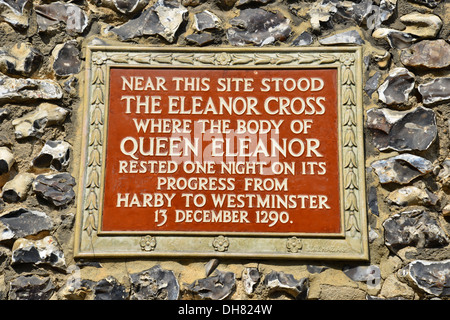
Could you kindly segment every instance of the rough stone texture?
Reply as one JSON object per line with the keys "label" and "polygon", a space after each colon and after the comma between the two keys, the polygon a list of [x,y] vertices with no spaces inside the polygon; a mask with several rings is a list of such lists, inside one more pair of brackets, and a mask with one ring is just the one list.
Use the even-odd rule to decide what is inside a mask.
{"label": "rough stone texture", "polygon": [[5,21],[15,27],[19,29],[26,29],[29,25],[29,13],[26,7],[30,0],[19,0],[15,1],[1,0],[0,3],[0,16],[1,20]]}
{"label": "rough stone texture", "polygon": [[431,162],[421,157],[409,154],[403,154],[382,160],[378,160],[372,163],[372,167],[377,175],[381,184],[390,183],[407,184],[416,178],[426,174],[432,171],[433,167]]}
{"label": "rough stone texture", "polygon": [[101,5],[107,6],[112,8],[118,12],[121,13],[126,14],[128,15],[133,14],[144,8],[149,2],[149,0],[102,0]]}
{"label": "rough stone texture", "polygon": [[319,43],[323,45],[361,45],[365,42],[364,41],[356,30],[353,30],[349,31],[340,33],[321,39],[319,39]]}
{"label": "rough stone texture", "polygon": [[270,292],[276,292],[281,291],[286,292],[291,295],[297,300],[303,299],[307,296],[308,290],[308,278],[303,278],[297,281],[292,274],[287,274],[283,272],[277,272],[273,271],[265,276],[264,281],[264,285],[268,288]]}
{"label": "rough stone texture", "polygon": [[35,6],[35,10],[37,14],[37,21],[40,31],[46,31],[56,26],[61,22],[65,23],[67,32],[71,35],[76,35],[81,33],[85,30],[89,23],[89,19],[86,13],[79,7],[77,5],[60,2],[55,2],[48,4],[44,4]]}
{"label": "rough stone texture", "polygon": [[436,205],[438,201],[438,197],[429,191],[428,190],[413,186],[408,186],[395,190],[388,195],[387,199],[388,203],[397,205],[402,206],[407,206],[420,205],[429,206]]}
{"label": "rough stone texture", "polygon": [[438,177],[437,175],[438,180],[443,186],[446,190],[446,188],[450,188],[450,159],[448,158],[442,162],[442,163],[439,168]]}
{"label": "rough stone texture", "polygon": [[5,74],[10,75],[14,75],[29,76],[39,68],[42,62],[43,58],[42,54],[28,43],[24,42],[13,45],[13,47],[6,51],[4,50],[0,50],[0,71]]}
{"label": "rough stone texture", "polygon": [[408,1],[414,2],[420,4],[422,4],[430,8],[434,8],[438,6],[444,0],[410,0]]}
{"label": "rough stone texture", "polygon": [[33,275],[29,275],[25,276],[20,276],[10,282],[9,300],[49,300],[53,294],[55,290],[55,286],[49,277],[40,277]]}
{"label": "rough stone texture", "polygon": [[380,292],[380,296],[386,299],[391,299],[389,300],[398,299],[406,299],[411,300],[415,298],[415,293],[413,289],[405,283],[398,280],[397,275],[391,274],[384,281]]}
{"label": "rough stone texture", "polygon": [[375,147],[382,151],[391,149],[396,151],[427,150],[436,139],[438,131],[435,114],[433,110],[420,107],[413,110],[403,111],[390,110],[386,108],[378,109],[370,109],[367,113],[367,127],[371,129]]}
{"label": "rough stone texture", "polygon": [[379,81],[381,78],[381,74],[380,72],[376,72],[375,74],[368,79],[365,85],[364,90],[369,97],[372,97],[372,95],[377,89],[379,85]]}
{"label": "rough stone texture", "polygon": [[293,45],[296,46],[307,46],[312,44],[314,40],[312,35],[311,34],[307,32],[304,32],[296,38],[293,42]]}
{"label": "rough stone texture", "polygon": [[404,68],[397,68],[393,70],[378,89],[379,99],[383,102],[388,105],[395,105],[402,104],[408,101],[409,95],[413,89],[415,85],[415,75]]}
{"label": "rough stone texture", "polygon": [[258,269],[256,268],[245,268],[242,274],[242,280],[245,292],[248,294],[252,294],[257,286],[261,279],[261,275]]}
{"label": "rough stone texture", "polygon": [[0,147],[0,175],[4,174],[10,171],[11,167],[15,163],[15,159],[13,154],[9,148],[5,147]]}
{"label": "rough stone texture", "polygon": [[443,24],[440,17],[432,14],[423,14],[415,12],[408,14],[400,17],[400,21],[407,25],[403,32],[422,38],[435,38],[441,29]]}
{"label": "rough stone texture", "polygon": [[129,295],[125,287],[121,284],[113,277],[107,277],[106,279],[102,279],[95,285],[94,290],[94,300],[126,300]]}
{"label": "rough stone texture", "polygon": [[15,134],[17,139],[25,138],[31,136],[35,137],[39,137],[43,135],[45,129],[49,126],[60,124],[64,121],[69,113],[69,111],[54,104],[48,103],[42,103],[34,110],[20,118],[17,118],[12,121],[12,125],[15,127]]}
{"label": "rough stone texture", "polygon": [[437,78],[429,82],[418,85],[418,90],[422,97],[424,105],[431,105],[437,103],[444,102],[450,100],[450,77],[444,77],[440,78]]}
{"label": "rough stone texture", "polygon": [[22,209],[15,210],[5,213],[0,216],[0,241],[9,240],[16,240],[20,238],[24,238],[30,236],[37,235],[42,232],[48,232],[52,230],[54,224],[50,217],[43,212],[30,210],[29,209],[21,208]]}
{"label": "rough stone texture", "polygon": [[59,174],[42,175],[38,175],[33,182],[33,191],[40,197],[41,197],[53,205],[59,207],[67,205],[73,201],[75,197],[75,193],[73,189],[76,183],[74,178],[70,174],[66,173],[57,173]]}
{"label": "rough stone texture", "polygon": [[407,49],[403,50],[401,54],[401,61],[405,66],[410,67],[421,69],[437,69],[446,68],[450,66],[450,44],[443,40],[424,40],[412,45]]}
{"label": "rough stone texture", "polygon": [[10,203],[17,202],[21,201],[25,199],[30,188],[32,182],[34,178],[34,175],[29,173],[18,173],[13,179],[6,182],[2,189],[2,197],[4,201]]}
{"label": "rough stone texture", "polygon": [[450,296],[450,260],[438,261],[425,261],[417,260],[407,264],[409,265],[402,270],[402,276],[422,291],[431,295],[444,298]]}
{"label": "rough stone texture", "polygon": [[376,39],[384,39],[390,44],[391,48],[398,49],[402,49],[409,48],[417,39],[412,35],[408,33],[400,31],[394,29],[384,28],[378,28],[373,32],[372,37]]}
{"label": "rough stone texture", "polygon": [[202,31],[214,29],[218,29],[220,26],[220,21],[218,17],[213,13],[207,10],[204,11],[199,13],[197,13],[194,17],[194,24],[193,26],[195,30],[200,32]]}
{"label": "rough stone texture", "polygon": [[167,1],[159,0],[155,5],[150,8],[145,9],[139,16],[131,20],[120,26],[112,28],[111,31],[117,34],[121,40],[125,40],[148,35],[159,35],[169,42],[174,42],[176,38],[176,32],[186,18],[188,12],[186,8],[175,1]]}
{"label": "rough stone texture", "polygon": [[289,24],[289,20],[284,17],[280,12],[274,13],[258,8],[254,9],[246,9],[242,10],[239,16],[231,20],[230,23],[233,27],[228,29],[227,32],[228,39],[231,44],[237,46],[242,46],[248,44],[253,44],[258,46],[262,46],[274,43],[276,41],[285,41],[291,32],[291,28]]}
{"label": "rough stone texture", "polygon": [[214,39],[213,35],[209,33],[203,32],[204,33],[196,34],[192,34],[187,36],[186,39],[187,40],[197,45],[202,46],[206,45],[214,41]]}
{"label": "rough stone texture", "polygon": [[24,264],[47,265],[57,268],[65,268],[66,265],[63,251],[61,249],[55,238],[51,236],[47,236],[40,240],[30,240],[23,238],[21,238],[15,241],[12,250],[12,264]]}
{"label": "rough stone texture", "polygon": [[78,49],[75,41],[71,41],[56,47],[53,54],[54,58],[53,68],[55,72],[58,76],[67,76],[72,74],[76,74],[80,71],[81,67],[81,61],[79,57],[80,53]]}
{"label": "rough stone texture", "polygon": [[156,266],[138,273],[130,274],[131,289],[130,298],[132,300],[177,300],[179,296],[179,287],[177,279],[172,271],[162,269],[158,264]]}
{"label": "rough stone texture", "polygon": [[411,246],[419,248],[427,248],[442,247],[448,244],[448,238],[437,222],[427,211],[416,209],[418,210],[405,211],[394,215],[390,218],[386,219],[383,224],[385,232],[385,240],[388,247],[395,251],[408,246]]}
{"label": "rough stone texture", "polygon": [[[449,2],[444,0],[359,0],[355,1],[323,0],[294,1],[282,0],[172,0],[112,0],[60,1],[0,0],[0,186],[2,193],[0,200],[0,299],[116,300],[127,299],[231,299],[324,299],[328,300],[405,299],[450,299],[448,287],[449,246],[444,237],[448,232],[450,211],[449,109],[450,27]],[[208,48],[236,47],[253,49],[262,46],[279,51],[296,46],[344,46],[349,44],[362,46],[364,59],[361,77],[364,90],[362,115],[365,120],[363,133],[365,140],[366,170],[370,254],[367,261],[334,262],[326,260],[310,261],[288,261],[226,258],[226,252],[220,259],[196,258],[181,261],[170,257],[159,259],[75,259],[73,255],[74,219],[77,207],[70,190],[53,197],[67,203],[57,207],[29,189],[29,177],[53,175],[58,169],[77,178],[79,139],[83,134],[81,119],[85,96],[85,49],[87,45],[107,45],[171,47]],[[382,94],[396,103],[383,103],[376,91],[397,68],[406,68],[410,73],[392,79]],[[59,150],[59,140],[71,145],[70,156],[64,151],[47,150],[55,141]],[[60,245],[54,247],[41,244],[50,233]],[[51,102],[52,106],[45,113],[41,104]],[[41,183],[40,187],[50,193],[53,187]],[[62,253],[70,268],[60,264]],[[135,282],[127,277],[131,274],[139,278]],[[389,242],[385,242],[385,225]],[[157,263],[162,267],[148,268]]]}
{"label": "rough stone texture", "polygon": [[347,267],[343,269],[344,274],[354,281],[362,281],[364,282],[373,281],[377,276],[379,279],[380,275],[380,270],[378,266],[373,265],[366,267],[367,266]]}
{"label": "rough stone texture", "polygon": [[54,100],[62,98],[62,90],[59,84],[52,80],[26,79],[19,79],[8,77],[4,75],[0,75],[0,102],[24,102],[36,100]]}
{"label": "rough stone texture", "polygon": [[33,166],[40,168],[44,168],[49,167],[55,170],[60,171],[65,169],[68,167],[70,160],[70,150],[71,146],[67,142],[58,140],[59,141],[48,140],[43,147],[37,157],[33,159]]}
{"label": "rough stone texture", "polygon": [[197,280],[188,286],[187,290],[192,294],[202,299],[209,300],[221,300],[225,299],[232,294],[235,289],[236,285],[235,274],[232,272],[221,272],[218,270],[215,271],[216,275],[201,279]]}

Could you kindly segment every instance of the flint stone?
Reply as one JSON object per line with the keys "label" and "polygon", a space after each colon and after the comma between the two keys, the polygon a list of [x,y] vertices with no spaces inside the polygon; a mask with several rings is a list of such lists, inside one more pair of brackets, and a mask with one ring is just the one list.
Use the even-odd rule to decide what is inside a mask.
{"label": "flint stone", "polygon": [[54,293],[56,288],[49,277],[40,277],[33,275],[29,275],[27,276],[20,276],[10,282],[9,299],[12,300],[49,300]]}
{"label": "flint stone", "polygon": [[332,28],[334,20],[339,23],[353,20],[358,25],[365,24],[369,30],[377,29],[392,16],[396,8],[396,0],[381,0],[379,5],[375,4],[372,0],[354,1],[355,2],[334,0],[318,0],[311,8],[309,12],[312,29],[316,32],[320,32],[325,28]]}
{"label": "flint stone", "polygon": [[395,204],[401,206],[426,205],[424,206],[436,205],[438,201],[438,197],[432,193],[425,189],[420,188],[413,186],[408,186],[401,188],[392,192],[388,195],[387,200],[389,204]]}
{"label": "flint stone", "polygon": [[218,17],[214,14],[211,12],[207,10],[204,11],[196,14],[195,14],[194,18],[194,22],[193,26],[195,30],[199,32],[207,30],[216,29],[220,27],[220,21]]}
{"label": "flint stone", "polygon": [[190,284],[187,289],[192,293],[196,295],[202,299],[213,300],[222,300],[226,298],[232,294],[236,286],[235,278],[235,274],[232,272],[222,272],[216,269],[215,275],[205,278],[197,280]]}
{"label": "flint stone", "polygon": [[351,16],[359,25],[365,23],[368,29],[371,30],[377,29],[386,21],[391,17],[395,10],[397,1],[395,0],[381,0],[379,5],[377,5],[371,0],[364,0],[359,3],[355,3],[352,5]]}
{"label": "flint stone", "polygon": [[423,14],[415,12],[400,17],[401,22],[408,26],[402,31],[404,32],[420,38],[435,38],[438,34],[442,27],[442,21],[437,15],[431,14]]}
{"label": "flint stone", "polygon": [[402,154],[400,155],[381,160],[374,161],[371,165],[379,179],[380,183],[384,184],[389,183],[407,184],[416,178],[425,175],[433,170],[433,166],[431,162],[421,157],[410,154]]}
{"label": "flint stone", "polygon": [[127,15],[136,13],[144,8],[149,2],[149,0],[102,0],[102,5],[104,5],[113,9],[116,11]]}
{"label": "flint stone", "polygon": [[403,269],[401,271],[403,278],[414,285],[418,288],[427,293],[439,297],[446,297],[450,296],[450,260],[436,261],[429,261],[417,260],[410,263]]}
{"label": "flint stone", "polygon": [[138,17],[134,18],[122,25],[111,29],[112,32],[118,35],[121,40],[128,40],[133,38],[142,36],[159,35],[172,44],[175,40],[175,35],[181,25],[187,17],[188,11],[185,7],[175,1],[170,1],[158,0],[158,2],[153,6],[144,10]]}
{"label": "flint stone", "polygon": [[22,29],[26,29],[29,25],[29,13],[26,7],[30,0],[0,0],[0,18],[13,26]]}
{"label": "flint stone", "polygon": [[300,300],[306,299],[308,291],[308,278],[303,278],[297,281],[292,274],[288,274],[281,272],[272,271],[264,277],[264,285],[268,288],[270,292],[278,292],[280,291],[285,292],[293,296],[295,299]]}
{"label": "flint stone", "polygon": [[441,39],[437,40],[424,40],[414,44],[409,47],[409,48],[402,50],[400,57],[401,61],[405,66],[410,67],[426,69],[439,69],[446,68],[450,66],[450,45],[444,40]]}
{"label": "flint stone", "polygon": [[343,270],[344,274],[352,280],[354,281],[361,282],[370,282],[380,280],[380,276],[381,272],[379,267],[375,265],[371,265],[369,266],[346,267]]}
{"label": "flint stone", "polygon": [[4,201],[11,203],[20,201],[25,199],[35,175],[28,173],[19,173],[11,180],[6,183],[5,184],[2,189],[2,197]]}
{"label": "flint stone", "polygon": [[274,13],[258,8],[253,9],[245,9],[240,11],[240,16],[237,17],[230,20],[232,27],[227,30],[227,36],[230,43],[236,46],[242,46],[248,44],[254,44],[258,46],[262,46],[273,43],[276,41],[283,41],[287,39],[291,32],[290,21],[279,12]]}
{"label": "flint stone", "polygon": [[409,1],[424,5],[430,8],[434,8],[438,6],[443,0],[409,0]]}
{"label": "flint stone", "polygon": [[13,154],[9,148],[5,147],[0,147],[0,175],[4,174],[10,171],[11,168],[15,162],[15,159]]}
{"label": "flint stone", "polygon": [[53,100],[62,98],[63,92],[59,84],[52,80],[26,79],[11,78],[4,75],[0,75],[0,102],[25,102],[39,100]]}
{"label": "flint stone", "polygon": [[70,144],[64,141],[56,140],[48,140],[38,155],[33,161],[33,166],[40,168],[47,168],[49,167],[55,170],[60,171],[65,169],[68,167],[70,160]]}
{"label": "flint stone", "polygon": [[372,33],[372,37],[376,39],[385,39],[393,49],[405,49],[410,47],[413,43],[417,41],[417,38],[410,34],[405,32],[387,28],[378,28]]}
{"label": "flint stone", "polygon": [[76,5],[59,2],[54,2],[49,4],[37,5],[34,7],[37,14],[37,20],[38,26],[41,31],[45,31],[61,22],[65,23],[68,34],[74,36],[83,33],[89,23],[89,20],[87,15],[81,8]]}
{"label": "flint stone", "polygon": [[207,278],[216,268],[217,268],[219,264],[219,260],[217,259],[212,259],[208,261],[205,266],[205,272]]}
{"label": "flint stone", "polygon": [[53,64],[53,68],[57,76],[66,76],[79,73],[81,66],[81,61],[79,58],[80,53],[77,47],[77,43],[73,41],[69,41],[55,48],[55,52],[52,54],[55,56],[55,60]]}
{"label": "flint stone", "polygon": [[371,96],[372,98],[372,94],[377,90],[380,78],[381,78],[381,74],[380,72],[376,72],[375,74],[368,79],[365,85],[364,90],[370,98]]}
{"label": "flint stone", "polygon": [[179,296],[179,285],[173,272],[169,270],[164,270],[157,264],[156,266],[144,271],[130,275],[131,289],[130,300],[177,300]]}
{"label": "flint stone", "polygon": [[307,46],[312,44],[313,43],[313,39],[312,35],[305,31],[294,40],[292,44],[295,46]]}
{"label": "flint stone", "polygon": [[41,137],[44,133],[44,129],[52,125],[62,124],[69,112],[65,109],[53,104],[47,103],[42,103],[33,111],[20,118],[18,118],[12,121],[12,124],[15,128],[15,134],[17,139],[25,138],[30,136],[35,137]]}
{"label": "flint stone", "polygon": [[382,70],[389,66],[390,61],[392,56],[388,51],[384,51],[386,52],[378,53],[374,54],[373,58],[374,60]]}
{"label": "flint stone", "polygon": [[390,274],[384,279],[379,295],[381,297],[388,300],[414,300],[416,294],[414,290],[407,284],[403,281],[399,281],[397,274]]}
{"label": "flint stone", "polygon": [[328,267],[324,266],[308,265],[307,264],[307,269],[309,273],[315,274],[315,273],[319,274],[328,269]]}
{"label": "flint stone", "polygon": [[30,240],[22,238],[15,241],[12,250],[12,264],[26,264],[30,263],[38,265],[43,264],[52,266],[58,268],[63,268],[66,266],[64,258],[64,254],[62,250],[54,237],[50,236],[47,236],[40,240]]}
{"label": "flint stone", "polygon": [[371,187],[370,188],[368,194],[368,207],[371,213],[377,216],[379,216],[378,199],[377,188],[373,186]]}
{"label": "flint stone", "polygon": [[[92,297],[93,287],[95,286],[95,282],[91,280],[81,279],[79,278],[79,274],[75,276],[71,276],[67,279],[63,288],[58,291],[58,296],[62,297],[65,300],[88,300]],[[69,271],[72,266],[68,266],[67,271]]]}
{"label": "flint stone", "polygon": [[392,70],[382,85],[378,88],[379,99],[383,102],[388,105],[395,105],[402,104],[408,101],[409,96],[410,92],[414,89],[415,81],[415,76],[405,68],[396,68]]}
{"label": "flint stone", "polygon": [[317,0],[313,5],[309,11],[310,21],[312,28],[315,32],[320,32],[323,27],[330,24],[333,16],[338,10],[337,6],[336,1],[322,0]]}
{"label": "flint stone", "polygon": [[448,239],[436,220],[426,211],[417,209],[417,210],[404,211],[385,220],[383,224],[384,229],[385,241],[386,246],[392,250],[396,251],[409,246],[417,248],[434,248],[446,246],[448,243]]}
{"label": "flint stone", "polygon": [[373,140],[375,147],[381,151],[390,150],[402,151],[421,150],[419,151],[427,150],[436,139],[438,130],[436,120],[436,116],[433,110],[421,107],[415,109],[406,111],[398,111],[385,108],[377,109],[379,108],[370,109],[367,113],[367,127],[373,132]]}
{"label": "flint stone", "polygon": [[440,170],[437,177],[439,182],[442,183],[443,186],[447,188],[450,188],[450,159],[448,158],[444,160],[440,166]]}
{"label": "flint stone", "polygon": [[33,191],[39,196],[48,201],[55,206],[58,207],[64,206],[72,202],[75,197],[75,193],[73,189],[76,183],[74,178],[70,174],[66,173],[57,173],[59,174],[39,175],[34,179],[33,185]]}
{"label": "flint stone", "polygon": [[9,116],[10,112],[7,108],[0,108],[0,122],[8,116]]}
{"label": "flint stone", "polygon": [[248,294],[252,294],[260,281],[261,277],[259,270],[256,268],[245,268],[243,271],[242,276],[242,280],[245,292]]}
{"label": "flint stone", "polygon": [[418,87],[418,90],[421,95],[423,99],[423,103],[426,105],[430,105],[436,103],[444,102],[450,100],[450,77],[441,77],[443,78],[438,78],[424,84],[420,84]]}
{"label": "flint stone", "polygon": [[5,74],[12,75],[28,76],[38,69],[43,59],[43,55],[36,49],[27,43],[18,43],[8,50],[0,50],[0,71]]}
{"label": "flint stone", "polygon": [[450,215],[450,204],[448,204],[443,207],[445,208],[442,208],[442,215],[445,217],[449,217]]}
{"label": "flint stone", "polygon": [[43,212],[23,208],[11,211],[1,215],[0,218],[0,241],[9,240],[15,240],[26,237],[36,235],[44,231],[50,231],[53,227],[53,223],[50,217],[49,217]]}
{"label": "flint stone", "polygon": [[340,33],[321,39],[319,39],[319,43],[323,45],[361,45],[365,43],[364,41],[356,30],[350,30],[352,31],[348,31]]}
{"label": "flint stone", "polygon": [[110,276],[106,278],[101,280],[95,284],[94,289],[94,300],[126,300],[129,295],[125,287],[118,282],[114,277]]}
{"label": "flint stone", "polygon": [[236,5],[237,7],[249,4],[257,4],[262,5],[267,4],[273,1],[274,0],[239,0]]}
{"label": "flint stone", "polygon": [[196,33],[186,36],[186,40],[195,44],[201,46],[208,44],[214,41],[214,37],[209,33],[201,32],[203,33]]}

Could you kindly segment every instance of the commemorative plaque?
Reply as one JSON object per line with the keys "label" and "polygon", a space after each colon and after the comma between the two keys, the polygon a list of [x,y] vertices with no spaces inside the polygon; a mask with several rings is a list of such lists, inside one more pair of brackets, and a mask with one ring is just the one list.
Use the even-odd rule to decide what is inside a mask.
{"label": "commemorative plaque", "polygon": [[167,256],[192,257],[209,256],[255,258],[311,259],[368,259],[362,124],[361,52],[359,48],[257,49],[225,49],[88,47],[87,52],[83,138],[81,154],[75,251],[77,257]]}

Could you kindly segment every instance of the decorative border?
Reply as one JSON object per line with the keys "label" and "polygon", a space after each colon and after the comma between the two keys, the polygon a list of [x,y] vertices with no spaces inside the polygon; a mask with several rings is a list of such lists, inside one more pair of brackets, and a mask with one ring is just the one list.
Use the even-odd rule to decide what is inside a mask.
{"label": "decorative border", "polygon": [[[358,47],[306,48],[262,48],[258,49],[220,48],[169,48],[92,46],[86,49],[86,72],[83,115],[84,121],[80,134],[83,139],[82,143],[75,242],[75,257],[121,257],[148,256],[189,257],[210,256],[259,258],[368,260],[363,131],[362,80],[362,49]],[[266,236],[258,234],[246,235],[177,234],[165,235],[119,234],[111,235],[99,233],[101,216],[105,145],[104,140],[107,124],[108,71],[110,66],[194,68],[278,68],[337,68],[338,72],[339,129],[341,216],[343,230],[342,235]]]}

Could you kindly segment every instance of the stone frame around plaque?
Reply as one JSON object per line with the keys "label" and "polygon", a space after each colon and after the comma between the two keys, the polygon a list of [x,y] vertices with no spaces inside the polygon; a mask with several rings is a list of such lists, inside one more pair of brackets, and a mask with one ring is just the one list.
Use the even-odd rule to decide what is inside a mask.
{"label": "stone frame around plaque", "polygon": [[[83,122],[80,131],[81,143],[77,201],[77,209],[74,253],[76,258],[147,257],[191,257],[221,257],[255,259],[280,259],[367,260],[369,255],[368,249],[363,122],[362,71],[362,47],[278,48],[204,48],[88,46],[86,50],[86,73],[84,87],[83,104],[79,112]],[[109,69],[114,66],[141,68],[149,67],[194,68],[335,68],[338,72],[338,133],[340,190],[342,232],[338,234],[277,234],[273,235],[249,233],[223,234],[211,232],[194,233],[190,232],[171,233],[153,232],[102,232],[100,225],[102,214],[103,188],[106,148],[105,133],[107,124]]]}

